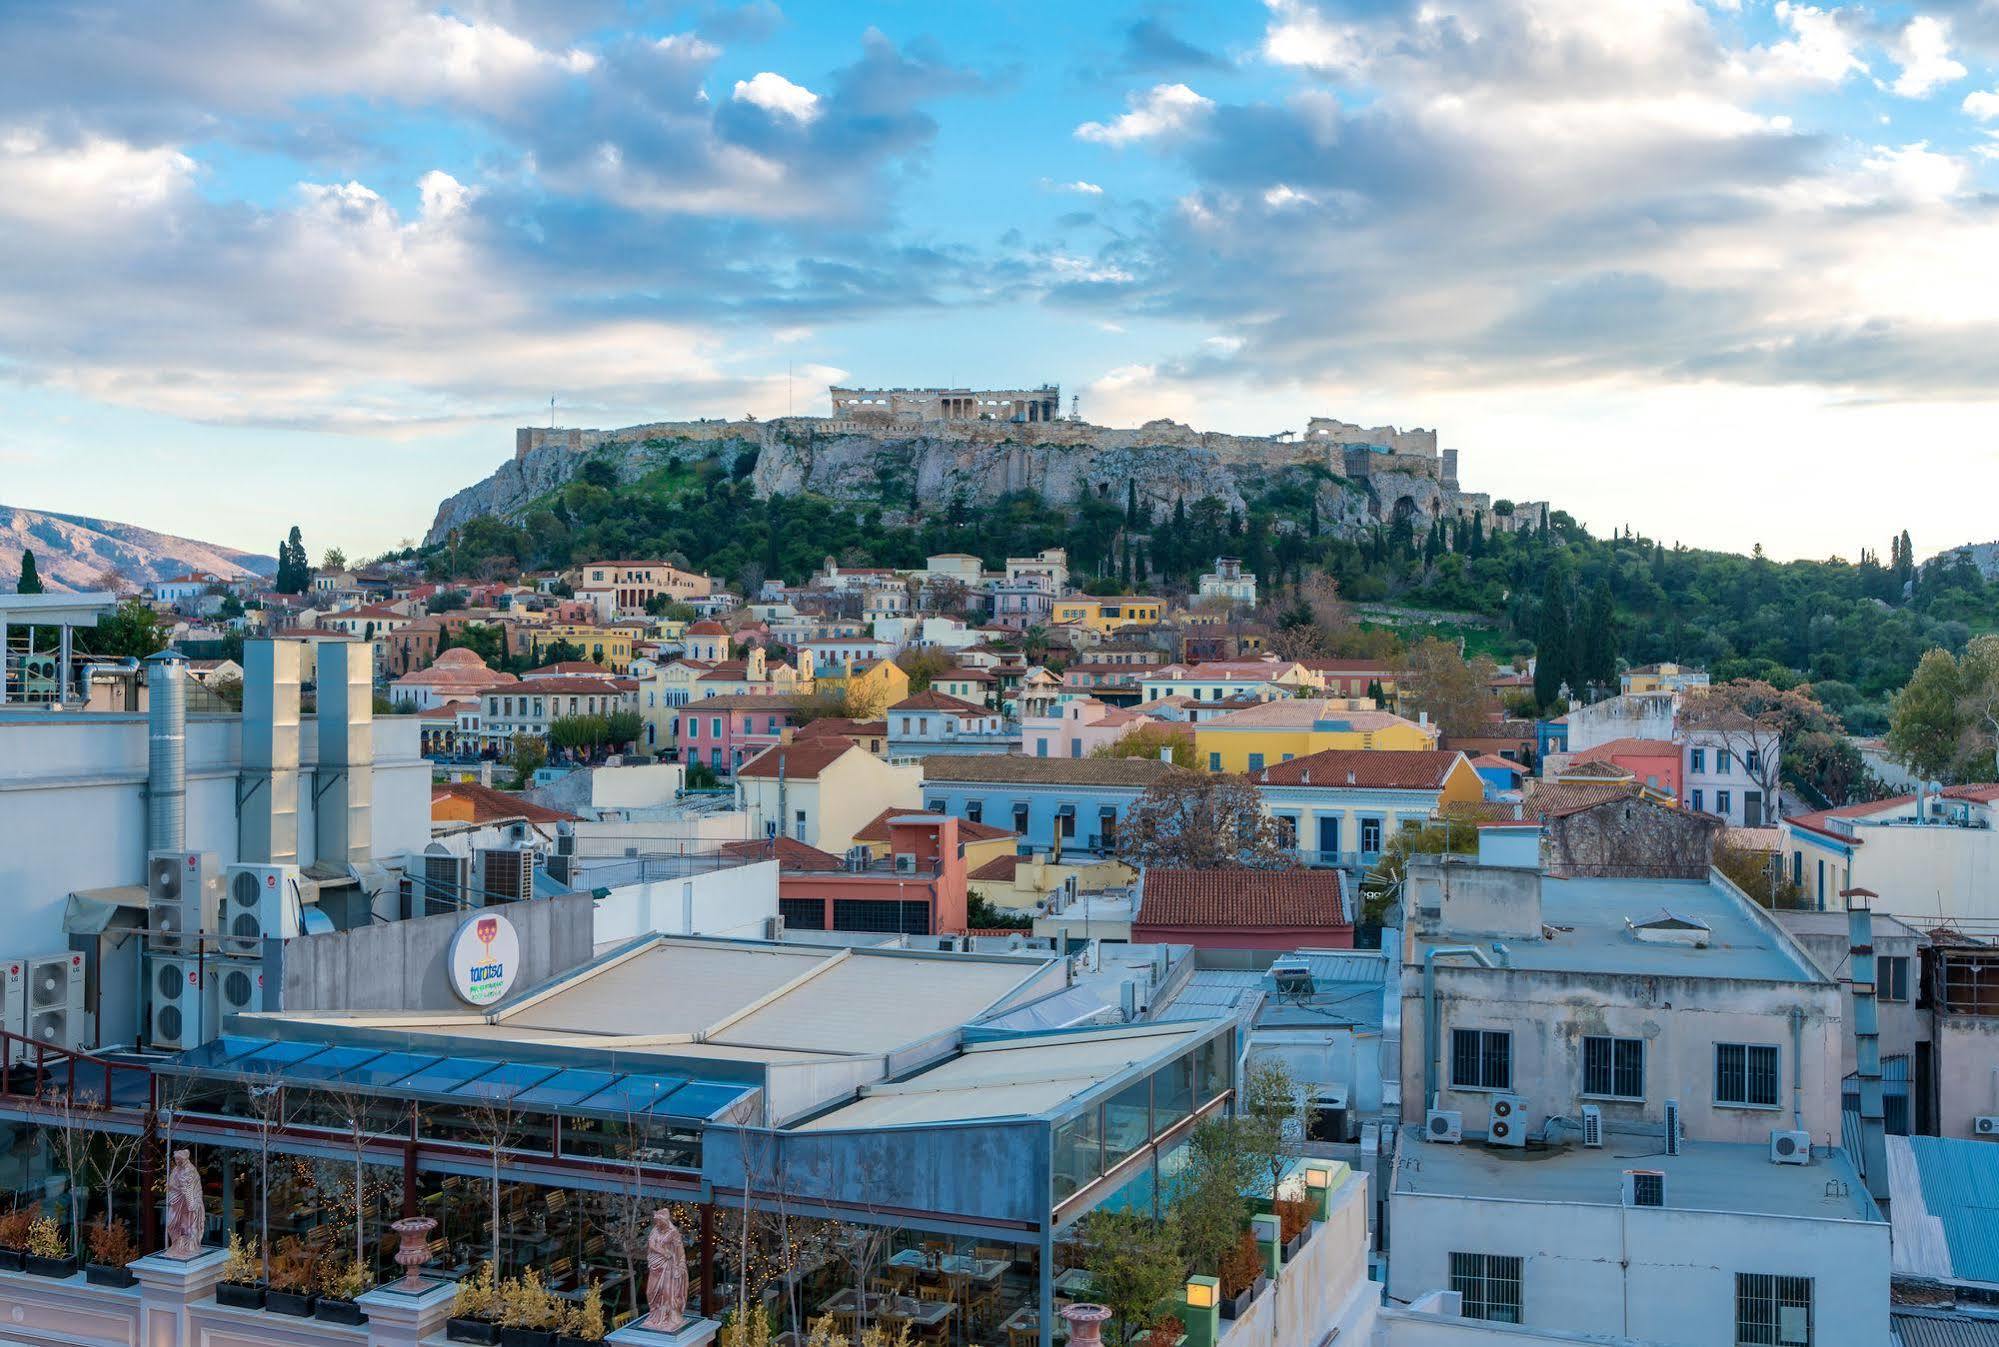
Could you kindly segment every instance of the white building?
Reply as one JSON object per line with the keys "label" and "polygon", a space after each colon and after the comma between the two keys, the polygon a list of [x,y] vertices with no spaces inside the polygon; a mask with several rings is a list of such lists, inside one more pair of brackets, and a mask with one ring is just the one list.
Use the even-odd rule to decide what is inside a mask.
{"label": "white building", "polygon": [[1686,808],[1720,817],[1735,827],[1756,828],[1774,825],[1777,815],[1776,787],[1780,740],[1774,732],[1756,733],[1747,730],[1726,733],[1683,729],[1678,736],[1683,762],[1683,795]]}
{"label": "white building", "polygon": [[1251,607],[1256,604],[1258,580],[1256,574],[1243,571],[1241,559],[1233,557],[1216,557],[1215,571],[1202,574],[1198,580],[1198,597],[1202,599],[1216,599]]}
{"label": "white building", "polygon": [[1878,895],[1873,908],[1926,926],[1949,922],[1987,922],[1999,917],[1999,785],[1975,784],[1798,815],[1779,824],[1779,856],[1787,877],[1798,886],[1808,907],[1840,910],[1839,892],[1848,888],[1866,888]]}

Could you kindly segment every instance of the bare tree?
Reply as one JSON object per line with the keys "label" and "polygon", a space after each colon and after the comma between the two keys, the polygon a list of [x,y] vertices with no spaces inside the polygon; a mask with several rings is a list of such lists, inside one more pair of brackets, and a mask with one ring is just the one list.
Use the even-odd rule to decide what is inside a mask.
{"label": "bare tree", "polygon": [[486,1152],[489,1164],[491,1258],[496,1279],[503,1274],[501,1220],[501,1170],[506,1154],[520,1142],[523,1132],[523,1122],[510,1097],[485,1097],[471,1112],[472,1129]]}
{"label": "bare tree", "polygon": [[80,1233],[84,1211],[93,1189],[102,1193],[107,1218],[113,1213],[118,1185],[135,1165],[144,1134],[95,1129],[92,1125],[93,1109],[87,1101],[79,1102],[73,1089],[50,1088],[41,1100],[54,1121],[52,1144],[69,1184],[68,1207],[71,1250],[81,1250]]}
{"label": "bare tree", "polygon": [[286,1095],[281,1078],[274,1074],[265,1073],[242,1078],[250,1113],[257,1129],[259,1190],[259,1250],[262,1279],[269,1281],[271,1256],[269,1215],[270,1166],[273,1137],[285,1124]]}
{"label": "bare tree", "polygon": [[1799,729],[1826,718],[1827,713],[1811,696],[1796,690],[1781,690],[1764,681],[1744,679],[1690,690],[1684,696],[1678,716],[1682,730],[1697,732],[1709,746],[1730,754],[1761,790],[1771,817],[1776,817],[1781,776],[1780,749],[1787,729]]}
{"label": "bare tree", "polygon": [[1116,857],[1134,867],[1286,869],[1296,865],[1295,852],[1284,844],[1275,821],[1264,811],[1261,791],[1248,776],[1177,771],[1154,782],[1130,808],[1117,831]]}

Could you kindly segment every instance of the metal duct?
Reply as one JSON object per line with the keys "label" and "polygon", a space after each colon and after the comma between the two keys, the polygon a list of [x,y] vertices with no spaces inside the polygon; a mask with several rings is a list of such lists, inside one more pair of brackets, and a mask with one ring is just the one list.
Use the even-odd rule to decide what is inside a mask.
{"label": "metal duct", "polygon": [[314,795],[316,860],[322,864],[343,865],[367,861],[372,857],[373,685],[372,643],[327,641],[318,644],[316,677],[318,750]]}
{"label": "metal duct", "polygon": [[149,706],[149,737],[147,803],[147,852],[185,850],[186,742],[186,661],[179,653],[166,649],[146,659]]}
{"label": "metal duct", "polygon": [[296,864],[298,857],[298,791],[300,755],[300,679],[302,648],[297,641],[258,640],[245,643],[239,835],[238,859],[245,864]]}
{"label": "metal duct", "polygon": [[1848,907],[1849,957],[1861,1128],[1861,1162],[1865,1184],[1873,1198],[1885,1208],[1889,1195],[1885,1140],[1885,1114],[1880,1056],[1876,978],[1878,962],[1872,942],[1871,901],[1876,895],[1865,889],[1857,888],[1841,891]]}

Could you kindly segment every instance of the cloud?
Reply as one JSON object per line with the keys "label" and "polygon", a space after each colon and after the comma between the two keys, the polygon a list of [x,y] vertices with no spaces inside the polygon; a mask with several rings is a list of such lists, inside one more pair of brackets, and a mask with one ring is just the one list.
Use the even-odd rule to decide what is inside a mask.
{"label": "cloud", "polygon": [[1894,46],[1894,53],[1902,71],[1891,86],[1896,94],[1910,98],[1925,98],[1940,86],[1963,79],[1968,73],[1967,68],[1950,56],[1950,25],[1948,20],[1919,14],[1906,25]]}
{"label": "cloud", "polygon": [[1104,195],[1103,186],[1084,180],[1077,180],[1066,182],[1059,182],[1045,178],[1040,180],[1042,189],[1055,192],[1070,193],[1095,197]]}
{"label": "cloud", "polygon": [[1075,134],[1079,139],[1118,147],[1144,140],[1176,135],[1189,129],[1214,107],[1213,102],[1182,83],[1156,85],[1146,92],[1127,95],[1129,110],[1107,123],[1087,122],[1076,127]]}
{"label": "cloud", "polygon": [[1779,0],[1773,11],[1778,20],[1793,36],[1754,54],[1759,75],[1773,82],[1836,85],[1852,74],[1865,75],[1869,69],[1857,52],[1858,34],[1852,30],[1846,10],[1829,10]]}
{"label": "cloud", "polygon": [[1122,68],[1131,73],[1167,73],[1176,71],[1226,69],[1229,64],[1224,58],[1184,40],[1158,19],[1148,17],[1135,22],[1126,29]]}
{"label": "cloud", "polygon": [[800,123],[810,123],[820,116],[819,95],[773,72],[763,71],[747,81],[740,80],[735,83],[732,96],[736,101],[750,104]]}
{"label": "cloud", "polygon": [[1963,100],[1962,109],[1965,113],[1981,120],[1992,120],[1999,119],[1999,88],[1991,91],[1973,92]]}

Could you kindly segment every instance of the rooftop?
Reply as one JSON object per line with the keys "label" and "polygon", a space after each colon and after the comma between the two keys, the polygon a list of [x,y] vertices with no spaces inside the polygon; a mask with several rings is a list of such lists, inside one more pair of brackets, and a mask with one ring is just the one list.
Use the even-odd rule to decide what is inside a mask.
{"label": "rooftop", "polygon": [[[995,714],[992,710],[934,690],[927,690],[904,699],[888,708],[890,712],[936,711],[954,714],[987,717]],[[949,674],[939,676],[949,678]]]}
{"label": "rooftop", "polygon": [[431,800],[433,814],[441,801],[459,801],[471,806],[472,822],[485,823],[517,818],[537,823],[552,823],[576,820],[577,816],[536,804],[521,796],[468,781],[442,782],[432,786]]}
{"label": "rooftop", "polygon": [[[889,838],[888,824],[893,820],[937,821],[946,816],[913,809],[899,809],[891,807],[883,811],[852,835],[856,842],[887,842]],[[957,822],[957,833],[962,844],[1016,838],[1016,834],[1008,829],[960,818]]]}
{"label": "rooftop", "polygon": [[1397,726],[1416,728],[1415,723],[1393,713],[1379,710],[1349,710],[1344,698],[1280,698],[1233,711],[1204,723],[1204,729],[1262,729],[1273,728],[1341,730],[1357,732],[1379,731]]}
{"label": "rooftop", "polygon": [[1999,1287],[1999,1245],[1992,1233],[1999,1221],[1999,1149],[1988,1142],[1961,1139],[1892,1135],[1885,1138],[1890,1186],[1890,1207],[1894,1228],[1894,1272],[1898,1275]]}
{"label": "rooftop", "polygon": [[1149,926],[1236,928],[1241,927],[1345,928],[1351,925],[1341,872],[1335,870],[1147,869],[1140,876],[1141,901],[1135,922]]}
{"label": "rooftop", "polygon": [[977,783],[1032,785],[1037,784],[1144,789],[1162,778],[1188,770],[1154,758],[1046,758],[1015,754],[932,755],[921,760],[925,782]]}
{"label": "rooftop", "polygon": [[1251,779],[1263,785],[1343,787],[1409,790],[1439,790],[1464,756],[1456,751],[1428,750],[1407,751],[1333,749],[1310,754],[1251,773]]}
{"label": "rooftop", "polygon": [[741,765],[736,772],[737,778],[774,779],[782,775],[789,780],[814,780],[849,752],[861,753],[851,740],[841,737],[827,736],[803,740],[787,745],[775,745]]}
{"label": "rooftop", "polygon": [[[1425,1142],[1420,1124],[1403,1127],[1402,1154],[1416,1162],[1396,1164],[1393,1193],[1614,1207],[1621,1205],[1622,1175],[1628,1168],[1655,1170],[1665,1174],[1665,1206],[1667,1210],[1742,1213],[1803,1219],[1878,1222],[1882,1219],[1843,1149],[1817,1149],[1809,1165],[1772,1164],[1765,1145],[1684,1141],[1679,1156],[1664,1155],[1660,1139],[1611,1133],[1604,1147],[1493,1148],[1477,1143],[1454,1145]],[[1638,1208],[1631,1219],[1644,1220],[1651,1213]]]}

